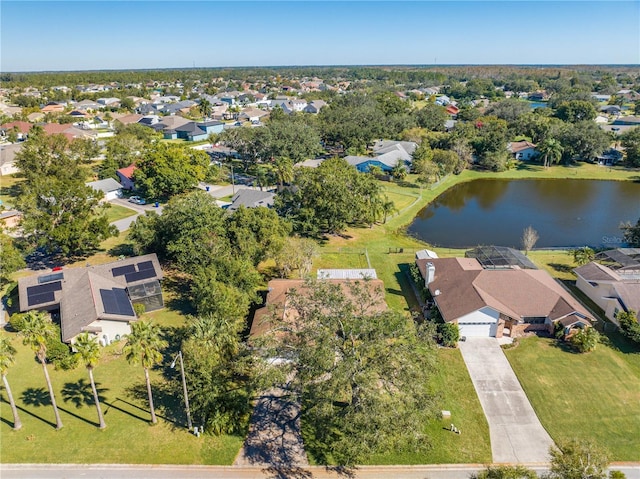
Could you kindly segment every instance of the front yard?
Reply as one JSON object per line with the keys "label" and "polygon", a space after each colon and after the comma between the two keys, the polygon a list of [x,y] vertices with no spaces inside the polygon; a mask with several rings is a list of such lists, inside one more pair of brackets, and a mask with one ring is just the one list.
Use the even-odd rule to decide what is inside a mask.
{"label": "front yard", "polygon": [[609,451],[613,461],[640,461],[640,349],[634,348],[618,335],[611,335],[614,341],[611,345],[599,344],[595,351],[585,354],[576,354],[561,348],[555,340],[534,337],[523,339],[518,346],[505,352],[513,368],[541,422],[555,441],[572,438],[592,440]]}

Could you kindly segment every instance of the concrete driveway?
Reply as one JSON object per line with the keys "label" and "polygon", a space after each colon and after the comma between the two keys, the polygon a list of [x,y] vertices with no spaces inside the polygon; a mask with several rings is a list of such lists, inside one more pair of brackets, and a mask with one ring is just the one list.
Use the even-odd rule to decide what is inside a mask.
{"label": "concrete driveway", "polygon": [[553,441],[540,423],[531,405],[496,338],[467,338],[466,342],[459,342],[460,349],[489,425],[493,463],[548,463],[548,451]]}

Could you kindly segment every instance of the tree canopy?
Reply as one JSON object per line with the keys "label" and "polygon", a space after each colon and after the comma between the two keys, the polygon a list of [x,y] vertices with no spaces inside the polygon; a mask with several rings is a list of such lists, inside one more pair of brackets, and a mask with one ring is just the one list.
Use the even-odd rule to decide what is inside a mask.
{"label": "tree canopy", "polygon": [[165,199],[178,194],[183,193],[197,186],[198,182],[204,180],[210,160],[205,152],[180,146],[157,143],[145,149],[136,165],[138,169],[134,170],[134,179],[137,187],[148,198]]}
{"label": "tree canopy", "polygon": [[285,320],[275,319],[274,329],[265,337],[266,357],[282,357],[290,360],[279,364],[285,375],[292,371],[292,388],[302,404],[303,433],[307,450],[321,463],[331,459],[341,465],[353,465],[374,453],[408,450],[423,451],[429,448],[429,439],[424,432],[425,421],[435,417],[435,401],[428,386],[435,358],[432,338],[433,334],[400,313],[389,310],[381,312],[374,306],[381,301],[384,291],[373,288],[366,280],[350,283],[345,291],[335,284],[321,281],[305,283],[304,291],[290,293],[286,302],[292,313]]}
{"label": "tree canopy", "polygon": [[105,239],[116,234],[117,230],[109,224],[105,211],[109,205],[101,202],[103,194],[85,185],[86,171],[80,161],[71,155],[68,142],[64,136],[58,135],[47,136],[42,132],[36,131],[25,144],[23,148],[16,156],[16,164],[26,178],[20,186],[20,192],[15,205],[23,213],[22,228],[29,243],[33,246],[39,246],[50,252],[60,252],[66,255],[82,255],[94,250]]}

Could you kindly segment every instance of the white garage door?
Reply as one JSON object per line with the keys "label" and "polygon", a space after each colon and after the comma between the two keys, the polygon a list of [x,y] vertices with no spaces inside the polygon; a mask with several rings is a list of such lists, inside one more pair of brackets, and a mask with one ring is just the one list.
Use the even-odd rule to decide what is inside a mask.
{"label": "white garage door", "polygon": [[463,323],[463,324],[459,324],[460,336],[473,337],[495,337],[496,331],[497,323]]}

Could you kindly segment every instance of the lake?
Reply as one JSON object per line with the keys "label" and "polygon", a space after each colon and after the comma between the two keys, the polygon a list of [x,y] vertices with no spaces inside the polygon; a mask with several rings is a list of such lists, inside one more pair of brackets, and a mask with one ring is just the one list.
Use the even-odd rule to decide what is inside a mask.
{"label": "lake", "polygon": [[620,181],[574,180],[567,179],[521,180],[500,180],[482,179],[456,185],[439,196],[429,205],[421,210],[408,228],[409,234],[436,246],[465,248],[480,245],[494,245],[519,247],[523,229],[530,225],[538,232],[539,238],[535,248],[552,247],[571,247],[587,245],[595,247],[620,247],[622,240],[622,233],[619,227],[621,221],[631,221],[634,225],[640,216],[640,183]]}

